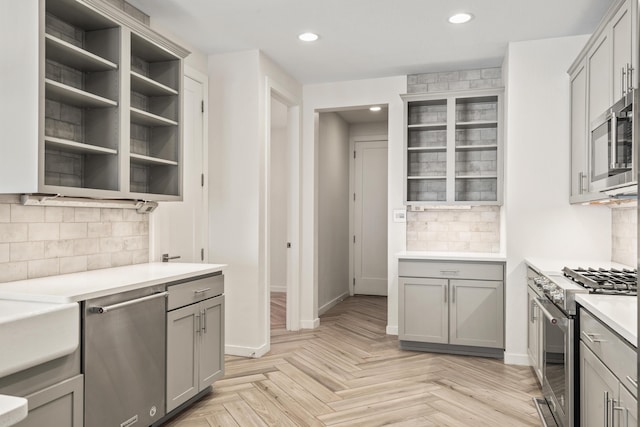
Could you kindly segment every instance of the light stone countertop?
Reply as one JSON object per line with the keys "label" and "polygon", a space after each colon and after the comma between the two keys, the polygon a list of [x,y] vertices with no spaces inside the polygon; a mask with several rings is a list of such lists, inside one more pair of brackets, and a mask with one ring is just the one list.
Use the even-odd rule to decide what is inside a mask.
{"label": "light stone countertop", "polygon": [[61,303],[76,302],[175,281],[223,271],[226,265],[222,264],[170,263],[157,262],[96,270],[4,283],[0,284],[0,299],[38,302]]}
{"label": "light stone countertop", "polygon": [[610,295],[581,294],[576,296],[576,301],[604,323],[634,346],[637,347],[637,297],[630,296]]}
{"label": "light stone countertop", "polygon": [[429,260],[452,261],[461,261],[506,262],[506,255],[501,253],[488,253],[466,252],[443,252],[421,251],[403,251],[396,253],[396,257],[400,260]]}
{"label": "light stone countertop", "polygon": [[26,398],[4,395],[0,395],[0,427],[7,427],[12,426],[17,423],[26,418],[28,414],[28,402]]}

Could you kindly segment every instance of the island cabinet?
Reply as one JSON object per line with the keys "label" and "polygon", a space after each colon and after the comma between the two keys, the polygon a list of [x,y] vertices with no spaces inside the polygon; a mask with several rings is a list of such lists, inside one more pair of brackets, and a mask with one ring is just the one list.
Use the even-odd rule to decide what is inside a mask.
{"label": "island cabinet", "polygon": [[25,0],[15,3],[10,14],[0,16],[0,42],[5,62],[13,66],[4,68],[0,87],[3,97],[0,107],[0,125],[4,135],[0,147],[4,154],[0,159],[0,193],[42,193],[76,197],[141,199],[146,200],[180,200],[182,191],[182,90],[183,58],[189,53],[104,0]]}
{"label": "island cabinet", "polygon": [[224,280],[222,275],[215,275],[205,278],[168,286],[169,294],[167,320],[167,413],[177,408],[224,375]]}
{"label": "island cabinet", "polygon": [[502,90],[484,90],[431,94],[412,94],[402,95],[405,107],[405,203],[412,205],[445,204],[502,204]]}
{"label": "island cabinet", "polygon": [[503,357],[504,341],[504,264],[495,262],[464,262],[417,260],[401,260],[399,262],[399,279],[398,283],[399,305],[399,338],[401,348],[409,349],[467,354],[496,357]]}
{"label": "island cabinet", "polygon": [[595,120],[617,101],[638,85],[637,22],[637,2],[633,0],[618,0],[613,2],[609,10],[568,71],[570,79],[571,103],[571,161],[570,165],[571,181],[570,203],[580,203],[605,198],[600,192],[590,190],[590,166],[589,144],[590,136]]}
{"label": "island cabinet", "polygon": [[580,308],[580,347],[579,351],[580,369],[580,425],[587,427],[610,427],[621,426],[630,427],[638,425],[637,406],[637,372],[636,349],[584,309]]}

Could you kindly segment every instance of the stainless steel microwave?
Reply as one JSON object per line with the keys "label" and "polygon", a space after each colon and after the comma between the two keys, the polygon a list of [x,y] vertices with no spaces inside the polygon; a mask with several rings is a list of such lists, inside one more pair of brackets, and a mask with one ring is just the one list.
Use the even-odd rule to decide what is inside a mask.
{"label": "stainless steel microwave", "polygon": [[590,192],[606,191],[631,185],[637,183],[637,149],[635,141],[638,133],[636,128],[637,124],[634,115],[638,101],[638,91],[634,89],[630,91],[620,100],[591,123],[591,129],[589,145],[590,171]]}

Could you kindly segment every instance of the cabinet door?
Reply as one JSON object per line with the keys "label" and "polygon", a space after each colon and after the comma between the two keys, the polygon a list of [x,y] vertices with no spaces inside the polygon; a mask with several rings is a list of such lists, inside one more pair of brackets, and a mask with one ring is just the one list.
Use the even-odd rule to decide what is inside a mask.
{"label": "cabinet door", "polygon": [[619,383],[617,379],[601,361],[581,342],[580,345],[580,405],[581,425],[584,427],[599,427],[611,425],[611,418],[610,407],[607,403],[608,399],[615,399],[618,394]]}
{"label": "cabinet door", "polygon": [[587,144],[588,138],[586,86],[586,67],[584,61],[571,78],[571,178],[571,197],[581,196],[586,189],[587,169]]}
{"label": "cabinet door", "polygon": [[437,343],[448,343],[448,284],[446,279],[412,278],[399,277],[399,340]]}
{"label": "cabinet door", "polygon": [[200,305],[204,318],[199,351],[199,389],[201,390],[205,387],[210,385],[217,379],[223,376],[224,360],[224,295],[203,301]]}
{"label": "cabinet door", "polygon": [[638,409],[637,400],[625,387],[621,386],[618,404],[616,408],[616,419],[620,419],[617,425],[621,427],[635,427],[638,425],[637,410]]}
{"label": "cabinet door", "polygon": [[540,383],[542,380],[541,362],[540,353],[540,334],[539,307],[535,304],[536,294],[532,290],[528,288],[528,353],[531,365]]}
{"label": "cabinet door", "polygon": [[192,397],[198,392],[198,380],[197,365],[198,361],[197,350],[201,326],[201,319],[197,304],[193,304],[167,313],[167,413]]}
{"label": "cabinet door", "polygon": [[40,427],[45,426],[68,427],[83,427],[83,376],[79,375],[66,380],[27,396],[29,411],[27,418],[15,425],[17,427]]}
{"label": "cabinet door", "polygon": [[499,348],[503,348],[504,335],[503,281],[455,280],[450,280],[450,335],[449,340],[450,344]]}
{"label": "cabinet door", "polygon": [[630,76],[626,76],[627,66],[632,65],[632,19],[631,2],[626,2],[617,13],[613,19],[611,36],[612,38],[612,68],[613,72],[612,79],[613,83],[612,90],[612,97],[613,101],[617,100],[622,97],[628,86],[630,86],[629,81]]}
{"label": "cabinet door", "polygon": [[611,52],[612,48],[609,33],[605,31],[599,39],[595,43],[587,58],[588,64],[588,117],[589,119],[587,125],[589,132],[591,128],[592,121],[602,114],[612,105],[611,76],[612,72],[611,57]]}

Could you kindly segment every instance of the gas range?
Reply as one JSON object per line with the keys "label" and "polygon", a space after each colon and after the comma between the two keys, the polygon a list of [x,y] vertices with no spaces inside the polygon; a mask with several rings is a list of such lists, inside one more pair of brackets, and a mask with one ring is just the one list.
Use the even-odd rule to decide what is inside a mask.
{"label": "gas range", "polygon": [[588,293],[613,295],[632,296],[637,295],[637,270],[625,269],[609,269],[575,268],[565,267],[562,273],[553,273],[541,274],[533,278],[533,284],[555,305],[571,317],[576,315],[575,295]]}

